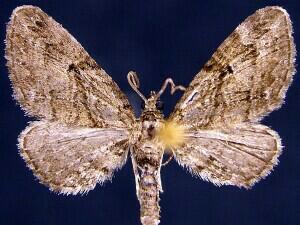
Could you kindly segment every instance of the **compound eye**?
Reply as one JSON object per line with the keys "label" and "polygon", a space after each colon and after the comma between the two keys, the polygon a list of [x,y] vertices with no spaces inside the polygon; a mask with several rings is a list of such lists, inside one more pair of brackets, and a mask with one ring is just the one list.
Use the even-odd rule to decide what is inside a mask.
{"label": "compound eye", "polygon": [[164,106],[164,105],[163,101],[158,100],[156,103],[156,109],[161,110],[159,111],[163,110]]}
{"label": "compound eye", "polygon": [[143,100],[141,103],[141,109],[144,110],[145,108],[145,102]]}

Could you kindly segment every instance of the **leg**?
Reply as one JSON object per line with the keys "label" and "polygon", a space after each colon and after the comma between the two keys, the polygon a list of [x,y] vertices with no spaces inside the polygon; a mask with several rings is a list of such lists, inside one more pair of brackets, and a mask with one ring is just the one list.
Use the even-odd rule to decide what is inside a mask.
{"label": "leg", "polygon": [[171,154],[167,160],[163,163],[162,162],[162,166],[165,166],[173,159],[174,155],[173,151],[172,150]]}

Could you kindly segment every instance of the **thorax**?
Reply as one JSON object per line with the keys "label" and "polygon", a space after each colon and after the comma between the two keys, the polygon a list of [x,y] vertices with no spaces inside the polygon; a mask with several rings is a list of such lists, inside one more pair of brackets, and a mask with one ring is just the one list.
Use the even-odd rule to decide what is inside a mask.
{"label": "thorax", "polygon": [[143,112],[140,118],[136,120],[136,122],[132,130],[130,140],[132,148],[131,147],[132,154],[136,156],[136,159],[141,159],[138,161],[147,161],[147,159],[155,160],[160,160],[163,153],[163,149],[159,142],[156,139],[155,134],[160,128],[163,124],[163,117],[161,113],[155,112],[151,112],[147,111]]}

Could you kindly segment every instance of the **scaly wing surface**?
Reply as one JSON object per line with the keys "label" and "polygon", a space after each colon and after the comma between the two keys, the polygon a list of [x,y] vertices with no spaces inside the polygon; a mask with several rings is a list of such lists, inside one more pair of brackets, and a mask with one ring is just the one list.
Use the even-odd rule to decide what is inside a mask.
{"label": "scaly wing surface", "polygon": [[23,6],[15,9],[7,26],[6,47],[6,57],[15,98],[29,115],[53,121],[58,121],[68,124],[90,127],[128,127],[134,119],[134,115],[126,97],[121,91],[117,85],[105,71],[95,62],[78,42],[58,23],[37,7],[29,6]]}
{"label": "scaly wing surface", "polygon": [[281,106],[295,71],[295,48],[292,35],[292,28],[289,16],[285,10],[279,7],[267,7],[257,11],[236,28],[234,32],[223,42],[203,68],[195,77],[189,86],[170,117],[175,121],[187,127],[187,136],[185,145],[175,151],[175,157],[179,163],[195,174],[218,185],[227,184],[243,187],[249,187],[261,178],[267,175],[277,162],[281,147],[279,136],[268,127],[257,124],[264,116]]}
{"label": "scaly wing surface", "polygon": [[74,127],[63,125],[57,122],[37,121],[30,124],[21,134],[19,138],[19,142],[20,154],[39,181],[49,187],[52,191],[68,194],[84,193],[94,188],[97,183],[102,183],[112,177],[114,171],[122,166],[125,162],[127,157],[128,151],[127,140],[128,142],[128,130],[121,128],[96,128]]}
{"label": "scaly wing surface", "polygon": [[217,185],[233,185],[247,188],[251,186],[262,178],[269,174],[275,164],[277,164],[278,158],[281,152],[281,142],[278,134],[269,128],[263,125],[242,123],[234,127],[230,127],[210,130],[200,130],[187,132],[186,142],[183,146],[175,151],[176,158],[180,165],[187,168],[191,173],[200,177],[204,180],[210,181]]}
{"label": "scaly wing surface", "polygon": [[201,71],[197,74],[176,106],[170,117],[184,124],[189,124],[196,129],[210,128],[222,126],[226,123],[255,122],[259,121],[262,117],[281,106],[284,100],[286,91],[292,81],[292,77],[295,72],[294,62],[295,60],[295,47],[293,42],[291,21],[286,11],[279,7],[267,7],[257,11],[236,28],[236,29],[219,47]]}
{"label": "scaly wing surface", "polygon": [[134,115],[127,99],[113,80],[89,55],[77,41],[59,24],[37,7],[29,6],[23,6],[15,9],[7,26],[6,47],[6,57],[14,92],[14,96],[28,115],[36,117],[41,120],[30,124],[22,133],[19,139],[20,153],[28,165],[32,169],[35,176],[52,190],[63,193],[72,194],[87,192],[95,187],[96,183],[101,183],[112,177],[113,171],[122,166],[126,159],[127,153],[128,129],[134,121]]}

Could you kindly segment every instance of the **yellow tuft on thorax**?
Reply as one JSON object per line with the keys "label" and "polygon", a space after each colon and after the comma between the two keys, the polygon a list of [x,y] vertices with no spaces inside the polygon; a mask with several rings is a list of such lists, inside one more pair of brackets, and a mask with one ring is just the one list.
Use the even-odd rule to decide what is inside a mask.
{"label": "yellow tuft on thorax", "polygon": [[159,142],[163,145],[165,149],[169,149],[169,150],[178,148],[179,147],[184,143],[184,137],[185,131],[183,126],[176,123],[177,122],[171,121],[165,121],[162,125],[160,129],[156,132],[156,137]]}

